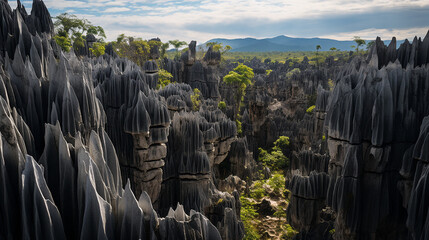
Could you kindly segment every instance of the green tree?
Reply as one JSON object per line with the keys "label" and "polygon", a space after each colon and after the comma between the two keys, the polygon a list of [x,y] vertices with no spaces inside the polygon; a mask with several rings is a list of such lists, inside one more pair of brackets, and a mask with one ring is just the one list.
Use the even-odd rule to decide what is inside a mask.
{"label": "green tree", "polygon": [[334,55],[334,52],[338,50],[337,48],[333,47],[331,47],[330,50],[332,55]]}
{"label": "green tree", "polygon": [[68,36],[55,35],[54,38],[54,39],[58,45],[62,48],[63,51],[68,52],[69,52],[72,45],[70,38],[66,37]]}
{"label": "green tree", "polygon": [[223,46],[223,44],[218,42],[208,42],[205,44],[207,48],[211,47],[212,46],[214,51],[220,51],[222,55],[223,54],[231,50],[233,48],[229,45]]}
{"label": "green tree", "polygon": [[289,165],[289,159],[285,156],[287,152],[290,143],[289,138],[289,137],[284,136],[280,136],[274,143],[274,147],[272,148],[270,152],[261,148],[259,148],[259,154],[258,161],[262,162],[264,166],[266,166],[273,170],[281,170],[287,168]]}
{"label": "green tree", "polygon": [[90,50],[94,56],[98,57],[102,55],[104,55],[105,51],[105,45],[104,43],[96,42],[95,42]]}
{"label": "green tree", "polygon": [[279,136],[279,137],[274,143],[274,145],[273,150],[277,151],[278,150],[283,151],[281,152],[286,153],[290,143],[290,138],[286,136]]}
{"label": "green tree", "polygon": [[126,38],[125,34],[120,34],[117,38],[117,39],[116,43],[119,44],[121,44]]}
{"label": "green tree", "polygon": [[175,40],[170,40],[169,43],[175,48],[176,52],[176,57],[179,57],[179,49],[182,45],[183,46],[187,44],[185,41]]}
{"label": "green tree", "polygon": [[358,55],[359,52],[359,47],[366,44],[365,40],[362,39],[358,36],[354,36],[353,41],[356,42],[356,51]]}
{"label": "green tree", "polygon": [[159,83],[157,85],[157,89],[163,88],[172,82],[171,81],[171,80],[173,77],[171,73],[163,69],[160,69],[158,72],[158,79]]}
{"label": "green tree", "polygon": [[160,47],[161,51],[160,52],[161,58],[165,58],[167,50],[169,47],[170,45],[167,41],[166,43],[162,43]]}
{"label": "green tree", "polygon": [[239,64],[234,70],[229,72],[229,74],[224,77],[223,80],[225,83],[230,85],[234,87],[235,94],[234,95],[234,101],[235,99],[234,108],[234,115],[236,119],[239,112],[240,106],[244,96],[247,86],[251,85],[254,77],[254,74],[253,69],[242,64]]}
{"label": "green tree", "polygon": [[88,34],[92,34],[102,40],[107,37],[106,36],[103,28],[99,26],[95,26],[91,24],[91,22],[85,19],[81,19],[74,15],[66,13],[64,13],[57,16],[54,23],[56,35],[54,37],[58,45],[65,51],[70,51],[70,47],[72,46],[76,49],[84,47],[85,37]]}
{"label": "green tree", "polygon": [[218,108],[223,111],[227,110],[226,109],[226,103],[224,101],[220,101],[218,104]]}
{"label": "green tree", "polygon": [[160,41],[150,41],[144,40],[140,38],[135,38],[131,36],[126,36],[125,34],[121,34],[117,37],[117,41],[112,43],[117,54],[121,57],[129,59],[138,65],[143,66],[146,61],[150,59],[150,52],[151,46],[160,44]]}
{"label": "green tree", "polygon": [[197,88],[196,87],[193,91],[193,94],[189,97],[191,97],[191,99],[193,106],[193,111],[198,111],[200,107],[201,101],[201,93],[199,89]]}
{"label": "green tree", "polygon": [[240,197],[241,206],[240,217],[243,222],[244,227],[245,229],[245,233],[244,240],[259,240],[261,237],[256,227],[255,227],[259,222],[259,220],[257,220],[258,215],[255,204],[247,198],[243,196]]}
{"label": "green tree", "polygon": [[370,50],[371,48],[375,43],[375,41],[369,41],[367,44],[367,50]]}

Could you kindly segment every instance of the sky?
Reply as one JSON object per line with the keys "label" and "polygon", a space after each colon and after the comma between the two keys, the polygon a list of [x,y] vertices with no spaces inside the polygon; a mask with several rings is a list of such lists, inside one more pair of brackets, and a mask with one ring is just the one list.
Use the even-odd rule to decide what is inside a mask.
{"label": "sky", "polygon": [[[177,39],[187,41],[195,40],[202,43],[214,38],[243,38],[247,37],[262,38],[284,35],[292,37],[313,37],[330,38],[340,40],[352,40],[353,36],[359,36],[364,39],[372,40],[379,36],[385,40],[395,36],[399,39],[411,39],[415,36],[424,37],[429,29],[429,0],[276,0],[189,0],[185,1],[155,0],[43,0],[53,17],[65,12],[90,20],[93,25],[104,27],[108,40],[115,40],[118,35],[122,33],[131,36],[147,39],[158,37],[163,41]],[[32,1],[24,1],[23,4],[30,13]],[[9,0],[10,5],[16,8],[16,1]]]}

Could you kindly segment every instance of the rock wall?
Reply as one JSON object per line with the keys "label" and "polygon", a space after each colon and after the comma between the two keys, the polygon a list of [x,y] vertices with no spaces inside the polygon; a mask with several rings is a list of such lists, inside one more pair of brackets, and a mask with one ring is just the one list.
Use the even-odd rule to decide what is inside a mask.
{"label": "rock wall", "polygon": [[180,61],[168,59],[164,59],[162,67],[173,75],[173,82],[189,84],[192,89],[198,88],[201,92],[204,98],[209,98],[215,100],[220,100],[219,85],[222,79],[219,65],[221,58],[219,51],[214,51],[213,48],[209,48],[203,59],[197,61],[196,54],[196,42],[192,41],[189,45],[188,51],[184,52],[181,56]]}
{"label": "rock wall", "polygon": [[337,214],[334,239],[424,239],[424,229],[423,224],[427,209],[422,205],[420,217],[416,217],[416,194],[421,194],[418,187],[420,179],[425,179],[425,174],[421,171],[424,161],[417,153],[419,148],[419,136],[425,135],[425,124],[424,117],[429,114],[429,97],[428,93],[429,83],[429,70],[426,64],[429,38],[429,33],[423,40],[415,38],[412,44],[407,41],[397,49],[395,38],[387,48],[378,37],[366,61],[356,57],[341,73],[330,101],[326,121],[329,131],[328,145],[330,154],[329,173],[331,179],[328,190],[327,202]]}
{"label": "rock wall", "polygon": [[[23,6],[18,1],[18,8],[12,11],[6,1],[0,1],[1,20],[0,59],[0,197],[0,239],[222,239],[241,239],[243,235],[243,226],[238,217],[240,212],[239,195],[219,192],[212,183],[212,166],[223,161],[229,150],[229,144],[236,135],[235,125],[214,109],[202,110],[198,113],[176,113],[173,122],[169,112],[189,109],[191,87],[187,85],[173,86],[173,91],[184,93],[170,98],[161,91],[156,90],[158,65],[153,61],[146,62],[143,70],[128,60],[107,55],[94,59],[76,57],[73,53],[64,53],[52,39],[53,25],[48,11],[42,0],[34,0],[31,15],[27,15]],[[183,198],[173,201],[159,209],[165,217],[160,217],[157,212],[164,175],[180,169],[179,173],[208,173],[209,191],[199,195],[202,200],[195,199],[195,203],[205,203],[202,199],[209,199],[210,204],[198,206]],[[189,116],[193,116],[191,125],[196,123],[201,142],[177,138],[179,132],[185,136],[195,136],[192,129],[176,127],[189,120]],[[179,155],[186,156],[190,153],[194,153],[193,163],[177,169],[168,168],[172,164],[180,163],[174,156]],[[176,196],[183,190],[196,188],[183,183],[185,187],[161,193]],[[186,142],[187,150],[167,151],[167,145],[173,149],[179,142]]]}

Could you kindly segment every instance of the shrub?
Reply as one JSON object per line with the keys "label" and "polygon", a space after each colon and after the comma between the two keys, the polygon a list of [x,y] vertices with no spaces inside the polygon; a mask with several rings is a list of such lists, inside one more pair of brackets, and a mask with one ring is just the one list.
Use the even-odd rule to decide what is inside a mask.
{"label": "shrub", "polygon": [[157,89],[163,88],[169,84],[171,83],[171,79],[173,78],[172,74],[167,71],[163,69],[162,69],[158,71],[158,80]]}
{"label": "shrub", "polygon": [[238,135],[242,134],[242,125],[241,121],[237,118],[236,121],[237,133]]}
{"label": "shrub", "polygon": [[277,193],[283,194],[283,191],[285,187],[285,179],[283,175],[279,173],[275,173],[268,181],[268,185]]}
{"label": "shrub", "polygon": [[226,109],[226,103],[224,101],[220,101],[218,104],[218,108],[223,111],[227,110]]}
{"label": "shrub", "polygon": [[273,170],[279,170],[287,168],[289,164],[289,160],[285,155],[287,147],[290,143],[288,137],[284,136],[280,136],[274,143],[274,146],[270,152],[261,148],[259,148],[259,155],[258,160],[263,163],[263,165],[268,167]]}
{"label": "shrub", "polygon": [[314,105],[310,106],[306,111],[308,113],[312,113],[316,106]]}
{"label": "shrub", "polygon": [[287,233],[283,234],[282,239],[288,240],[292,240],[297,233],[298,235],[298,232],[292,228],[289,224],[286,224],[286,232]]}
{"label": "shrub", "polygon": [[191,96],[192,106],[193,104],[193,109],[194,111],[198,111],[200,107],[201,102],[200,95],[201,97],[201,93],[199,89],[196,88],[192,91],[194,92]]}
{"label": "shrub", "polygon": [[301,72],[299,68],[295,68],[293,69],[286,74],[287,79],[288,78],[291,78],[293,75],[298,74]]}
{"label": "shrub", "polygon": [[266,194],[266,190],[263,187],[264,181],[260,180],[259,181],[255,181],[252,186],[250,190],[249,196],[254,199],[259,200],[263,198]]}
{"label": "shrub", "polygon": [[98,57],[102,55],[104,55],[105,51],[105,45],[104,43],[96,42],[94,43],[92,48],[90,48],[91,53],[95,56]]}
{"label": "shrub", "polygon": [[289,137],[283,136],[279,136],[279,137],[274,143],[273,151],[274,150],[281,150],[284,154],[286,151],[286,150],[290,143],[290,141]]}
{"label": "shrub", "polygon": [[332,91],[334,90],[335,85],[332,79],[329,79],[328,82],[329,90]]}
{"label": "shrub", "polygon": [[247,198],[241,195],[240,199],[241,203],[241,207],[240,216],[245,228],[245,234],[244,239],[247,240],[257,240],[261,237],[257,230],[255,226],[258,222],[257,218],[258,216],[254,204]]}
{"label": "shrub", "polygon": [[54,35],[54,39],[58,45],[62,48],[63,51],[68,52],[70,51],[70,49],[72,46],[70,38],[69,38],[65,36],[56,35],[55,37]]}

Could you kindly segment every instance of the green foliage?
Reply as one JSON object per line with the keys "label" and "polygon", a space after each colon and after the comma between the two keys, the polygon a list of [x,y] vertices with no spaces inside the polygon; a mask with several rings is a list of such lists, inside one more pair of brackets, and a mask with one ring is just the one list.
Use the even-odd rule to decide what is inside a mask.
{"label": "green foliage", "polygon": [[285,185],[285,179],[283,175],[284,174],[279,173],[275,173],[267,182],[270,187],[274,190],[274,192],[278,193],[282,193],[284,191]]}
{"label": "green foliage", "polygon": [[335,52],[337,49],[335,47],[331,47],[330,50],[331,52]]}
{"label": "green foliage", "polygon": [[[54,23],[56,35],[55,34],[54,38],[56,42],[63,50],[69,52],[72,45],[76,49],[84,47],[85,38],[84,36],[88,34],[92,34],[97,37],[102,41],[106,36],[103,28],[99,26],[95,26],[91,24],[91,22],[85,19],[81,19],[74,15],[66,13],[64,13],[57,16]],[[101,46],[100,49],[95,50],[97,51],[101,51]]]}
{"label": "green foliage", "polygon": [[158,41],[150,41],[144,40],[140,38],[135,38],[131,36],[127,36],[124,34],[122,34],[117,37],[117,41],[112,43],[116,53],[121,57],[129,59],[138,65],[143,66],[145,62],[150,59],[150,52],[151,46],[162,44]]}
{"label": "green foliage", "polygon": [[261,148],[259,148],[259,154],[258,161],[262,162],[264,166],[266,166],[273,170],[281,170],[287,168],[289,165],[289,160],[285,155],[286,150],[288,145],[290,144],[289,139],[290,138],[283,136],[281,136],[275,141],[274,146],[270,152]]}
{"label": "green foliage", "polygon": [[243,134],[242,133],[242,124],[240,120],[239,119],[238,117],[235,121],[236,121],[237,133],[239,135]]}
{"label": "green foliage", "polygon": [[54,38],[56,42],[61,48],[63,51],[68,52],[69,52],[71,47],[72,47],[71,41],[68,37],[57,35],[53,37]]}
{"label": "green foliage", "polygon": [[268,167],[273,170],[279,170],[287,168],[289,160],[286,156],[284,156],[283,152],[279,150],[274,150],[269,153],[269,152],[261,148],[259,148],[259,155],[258,160],[263,163],[263,165]]}
{"label": "green foliage", "polygon": [[104,38],[106,38],[105,32],[103,28],[100,26],[98,26],[88,25],[87,34],[93,34],[94,36],[98,36]]}
{"label": "green foliage", "polygon": [[104,55],[105,51],[105,44],[103,43],[96,42],[94,43],[92,48],[90,48],[90,50],[94,56],[98,57],[102,55]]}
{"label": "green foliage", "polygon": [[369,41],[367,44],[367,50],[370,50],[371,48],[375,43],[375,41],[371,40],[373,41]]}
{"label": "green foliage", "polygon": [[358,54],[359,50],[359,47],[366,44],[365,40],[362,39],[358,36],[354,36],[353,41],[356,42],[356,51]]}
{"label": "green foliage", "polygon": [[286,77],[289,78],[290,78],[294,75],[300,74],[301,72],[299,68],[295,68],[293,69],[286,74]]}
{"label": "green foliage", "polygon": [[237,85],[245,89],[247,86],[252,84],[252,80],[254,76],[254,74],[253,69],[245,65],[241,64],[240,64],[232,71],[230,71],[228,75],[227,75],[223,78],[224,82],[228,84]]}
{"label": "green foliage", "polygon": [[157,89],[159,89],[163,88],[169,84],[171,83],[171,79],[173,78],[172,74],[167,71],[163,69],[160,69],[158,72],[158,79],[159,83],[157,85]]}
{"label": "green foliage", "polygon": [[226,109],[226,103],[224,101],[220,101],[218,104],[218,108],[223,111],[227,110]]}
{"label": "green foliage", "polygon": [[273,70],[269,69],[270,70],[266,70],[266,75],[269,76]]}
{"label": "green foliage", "polygon": [[254,199],[259,200],[266,196],[266,191],[263,187],[263,185],[265,182],[261,180],[257,181],[255,181],[252,185],[250,189],[250,191],[249,196]]}
{"label": "green foliage", "polygon": [[231,50],[232,48],[232,47],[228,45],[224,46],[223,47],[222,43],[216,42],[208,42],[207,41],[206,46],[208,49],[211,45],[212,46],[214,51],[220,51],[222,55],[223,54]]}
{"label": "green foliage", "polygon": [[329,79],[328,82],[329,90],[332,91],[334,90],[335,85],[332,79]]}
{"label": "green foliage", "polygon": [[242,59],[245,61],[250,61],[255,58],[260,59],[263,63],[266,59],[270,59],[272,63],[277,62],[284,64],[288,59],[293,61],[288,63],[291,68],[295,62],[301,62],[306,56],[309,59],[315,58],[318,55],[321,60],[329,56],[333,56],[335,60],[341,57],[346,60],[350,57],[348,56],[349,51],[340,51],[338,48],[335,52],[325,51],[307,51],[285,52],[227,52],[221,56],[226,60],[229,60],[235,62],[238,60]]}
{"label": "green foliage", "polygon": [[171,40],[168,42],[172,45],[173,45],[176,50],[177,52],[178,50],[181,46],[188,44],[184,41],[176,40]]}
{"label": "green foliage", "polygon": [[286,152],[286,150],[290,143],[290,138],[286,136],[280,136],[274,143],[274,145],[273,150],[277,151],[279,150],[283,152]]}
{"label": "green foliage", "polygon": [[319,45],[316,46],[316,51],[318,52],[321,48],[321,46]]}
{"label": "green foliage", "polygon": [[326,136],[324,134],[322,137],[323,142],[324,141],[326,140]]}
{"label": "green foliage", "polygon": [[199,89],[195,88],[193,91],[193,94],[190,96],[191,98],[192,103],[193,107],[193,111],[198,111],[200,107],[201,101],[201,93]]}
{"label": "green foliage", "polygon": [[258,214],[256,211],[255,205],[247,198],[243,196],[240,197],[241,206],[240,217],[244,225],[245,230],[245,234],[244,239],[247,240],[259,240],[261,237],[257,230],[255,226],[259,224],[259,220],[257,220]]}
{"label": "green foliage", "polygon": [[312,113],[316,106],[314,105],[310,106],[306,111],[308,113]]}
{"label": "green foliage", "polygon": [[242,64],[239,64],[234,70],[229,72],[223,79],[224,82],[235,87],[235,92],[234,97],[235,103],[234,112],[234,116],[238,114],[239,114],[239,110],[241,102],[244,96],[247,86],[252,84],[252,82],[254,75],[253,69]]}
{"label": "green foliage", "polygon": [[160,47],[160,51],[161,49],[160,54],[161,58],[165,58],[166,56],[167,49],[168,49],[170,45],[167,41],[167,43],[162,43]]}
{"label": "green foliage", "polygon": [[298,235],[298,231],[294,230],[289,224],[286,224],[285,230],[286,232],[282,237],[282,239],[288,240],[292,240],[295,236],[297,233]]}
{"label": "green foliage", "polygon": [[174,49],[175,47],[176,52],[176,56],[177,58],[180,57],[179,49],[182,45],[183,46],[187,44],[185,41],[175,40],[171,40],[170,39],[169,44],[173,45]]}
{"label": "green foliage", "polygon": [[328,232],[332,235],[336,234],[335,233],[335,229],[334,228],[332,229]]}

